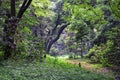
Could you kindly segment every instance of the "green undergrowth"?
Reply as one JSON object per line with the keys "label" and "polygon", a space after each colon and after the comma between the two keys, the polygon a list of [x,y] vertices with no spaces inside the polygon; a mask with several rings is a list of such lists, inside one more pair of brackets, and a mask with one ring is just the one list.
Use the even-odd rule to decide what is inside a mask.
{"label": "green undergrowth", "polygon": [[64,62],[64,61],[57,58],[52,57],[48,55],[47,54],[47,59],[46,63],[43,63],[35,60],[30,62],[25,60],[15,60],[17,61],[10,59],[9,60],[0,62],[0,80],[115,80],[111,78],[104,75],[100,74],[93,73],[82,68],[81,68],[77,65],[70,64],[66,62]]}

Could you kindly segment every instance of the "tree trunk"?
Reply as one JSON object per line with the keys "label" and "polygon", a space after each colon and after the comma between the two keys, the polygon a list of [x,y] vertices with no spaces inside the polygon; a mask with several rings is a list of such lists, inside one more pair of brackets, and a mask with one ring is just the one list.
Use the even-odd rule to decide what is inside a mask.
{"label": "tree trunk", "polygon": [[49,41],[46,46],[46,53],[49,53],[50,51],[50,47],[51,49],[52,45]]}
{"label": "tree trunk", "polygon": [[11,11],[10,15],[9,13],[6,14],[8,18],[5,22],[6,25],[5,26],[3,32],[4,32],[3,41],[5,42],[4,51],[4,59],[8,59],[12,54],[13,52],[16,48],[16,44],[14,39],[17,27],[18,23],[20,18],[22,18],[22,16],[31,3],[33,1],[31,0],[24,0],[24,1],[21,8],[20,9],[16,17],[16,9],[15,4],[16,0],[11,0],[10,3],[11,8],[10,13]]}
{"label": "tree trunk", "polygon": [[80,55],[82,59],[83,55],[83,50],[82,50],[84,45],[82,43],[82,37],[81,39],[81,54]]}
{"label": "tree trunk", "polygon": [[18,20],[19,19],[15,18],[16,11],[15,6],[15,0],[11,0],[10,4],[11,6],[11,12],[9,18],[8,16],[8,20],[5,21],[5,25],[6,24],[4,28],[4,36],[3,40],[5,43],[4,51],[5,49],[4,55],[4,59],[8,59],[11,55],[13,51],[14,51],[16,47],[16,43],[15,42],[14,37],[16,30]]}
{"label": "tree trunk", "polygon": [[4,47],[5,50],[4,55],[4,59],[8,59],[11,55],[12,53],[16,48],[16,44],[14,38],[14,37],[16,30],[18,22],[18,19],[14,17],[12,17],[7,20],[6,21],[6,26],[4,28],[4,38],[3,39],[5,43],[5,49]]}
{"label": "tree trunk", "polygon": [[58,32],[56,37],[54,39],[50,38],[49,39],[47,43],[46,44],[46,48],[45,46],[46,50],[46,53],[50,54],[49,53],[52,46],[59,38],[64,29],[70,24],[68,23],[63,25],[62,25]]}

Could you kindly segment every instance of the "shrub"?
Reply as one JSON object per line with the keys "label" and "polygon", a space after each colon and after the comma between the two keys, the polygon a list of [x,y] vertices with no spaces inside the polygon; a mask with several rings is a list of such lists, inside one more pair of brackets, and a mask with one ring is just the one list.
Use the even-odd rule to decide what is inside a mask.
{"label": "shrub", "polygon": [[88,54],[85,56],[91,60],[91,61],[100,63],[104,65],[105,66],[110,66],[111,64],[114,65],[112,64],[117,65],[119,65],[120,63],[120,57],[119,59],[120,55],[120,51],[117,49],[116,48],[113,41],[112,40],[108,40],[106,44],[102,44],[98,46],[95,46],[91,49],[90,50]]}
{"label": "shrub", "polygon": [[95,55],[96,51],[95,53],[97,46],[96,45],[91,49],[90,50],[88,53],[88,54],[85,55],[86,58],[90,58]]}
{"label": "shrub", "polygon": [[74,59],[74,53],[70,53],[69,55],[69,59]]}

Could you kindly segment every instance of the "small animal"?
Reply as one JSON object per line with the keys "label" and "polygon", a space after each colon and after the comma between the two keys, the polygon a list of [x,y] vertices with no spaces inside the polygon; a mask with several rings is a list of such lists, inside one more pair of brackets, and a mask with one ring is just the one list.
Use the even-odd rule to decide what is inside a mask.
{"label": "small animal", "polygon": [[81,63],[79,61],[78,65],[81,69]]}

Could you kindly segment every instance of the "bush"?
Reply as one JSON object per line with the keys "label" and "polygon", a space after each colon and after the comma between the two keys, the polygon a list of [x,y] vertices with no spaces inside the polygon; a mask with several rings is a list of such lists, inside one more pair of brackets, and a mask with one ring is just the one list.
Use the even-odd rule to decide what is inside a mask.
{"label": "bush", "polygon": [[96,51],[95,53],[97,46],[96,45],[91,49],[90,50],[88,53],[88,54],[85,55],[86,58],[91,58],[93,56],[95,56]]}
{"label": "bush", "polygon": [[80,56],[76,54],[71,52],[69,55],[69,59],[76,59],[80,58]]}
{"label": "bush", "polygon": [[91,60],[91,61],[103,64],[105,66],[110,66],[111,64],[114,65],[112,64],[117,65],[119,65],[120,63],[120,57],[119,59],[120,55],[120,50],[116,49],[116,48],[113,41],[111,40],[109,40],[109,42],[108,40],[106,44],[102,44],[98,46],[95,45],[92,49],[90,49],[89,53],[85,56]]}
{"label": "bush", "polygon": [[69,55],[69,59],[74,59],[74,53],[70,53]]}

